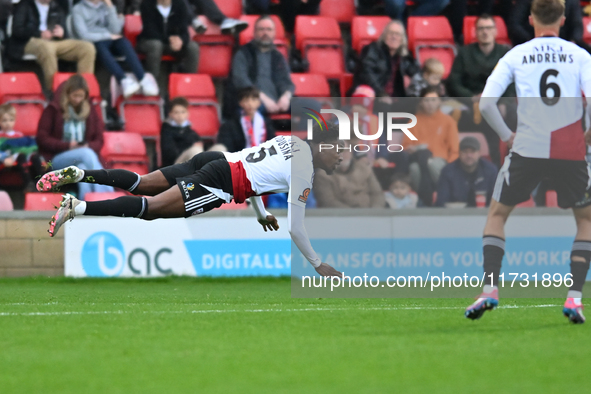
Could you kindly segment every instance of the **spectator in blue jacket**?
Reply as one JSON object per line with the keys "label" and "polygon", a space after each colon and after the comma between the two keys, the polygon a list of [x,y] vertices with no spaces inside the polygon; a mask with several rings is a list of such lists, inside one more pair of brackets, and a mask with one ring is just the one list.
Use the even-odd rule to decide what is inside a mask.
{"label": "spectator in blue jacket", "polygon": [[460,143],[460,147],[459,158],[445,166],[442,171],[438,183],[436,206],[444,207],[446,203],[453,202],[464,202],[469,207],[476,207],[476,194],[482,193],[486,195],[486,207],[490,204],[497,174],[497,167],[489,161],[481,158],[479,141],[473,137],[465,137]]}

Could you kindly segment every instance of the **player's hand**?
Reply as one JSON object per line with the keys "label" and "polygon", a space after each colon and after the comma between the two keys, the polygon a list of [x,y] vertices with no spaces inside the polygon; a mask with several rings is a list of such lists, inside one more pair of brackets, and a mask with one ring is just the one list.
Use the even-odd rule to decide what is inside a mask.
{"label": "player's hand", "polygon": [[332,277],[342,277],[342,273],[336,270],[336,269],[329,265],[325,263],[321,263],[320,267],[315,268],[316,272],[320,274],[321,276]]}
{"label": "player's hand", "polygon": [[178,36],[170,36],[169,39],[170,46],[172,51],[175,52],[181,51],[183,43],[182,39]]}
{"label": "player's hand", "polygon": [[264,218],[258,219],[258,222],[262,225],[265,232],[268,230],[271,231],[276,231],[280,228],[279,227],[277,220],[273,215],[268,215]]}
{"label": "player's hand", "polygon": [[54,37],[53,36],[52,32],[48,30],[43,30],[45,31],[41,31],[41,38],[46,40],[50,40]]}
{"label": "player's hand", "polygon": [[54,37],[59,38],[63,38],[64,36],[64,30],[60,25],[56,25],[53,30],[52,33]]}
{"label": "player's hand", "polygon": [[515,136],[516,134],[513,132],[510,137],[509,140],[506,141],[508,148],[508,149],[512,149],[512,146],[514,142]]}
{"label": "player's hand", "polygon": [[591,129],[589,129],[585,134],[585,140],[587,145],[591,145]]}

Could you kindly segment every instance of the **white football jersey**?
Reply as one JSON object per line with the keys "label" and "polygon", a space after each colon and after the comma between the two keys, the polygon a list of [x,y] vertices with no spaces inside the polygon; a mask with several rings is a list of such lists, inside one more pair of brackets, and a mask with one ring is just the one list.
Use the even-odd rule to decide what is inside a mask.
{"label": "white football jersey", "polygon": [[[487,91],[496,91],[499,86],[502,92],[514,81],[518,100],[518,122],[517,131],[512,150],[522,156],[536,158],[548,158],[572,160],[584,160],[586,149],[581,121],[583,114],[583,102],[581,93],[584,92],[586,97],[591,97],[591,55],[575,44],[557,37],[538,37],[513,48],[500,60],[487,81],[482,97],[489,97]],[[497,87],[489,86],[498,83]]]}
{"label": "white football jersey", "polygon": [[226,159],[231,163],[241,162],[247,177],[250,182],[252,190],[256,195],[279,193],[289,193],[288,202],[305,206],[307,199],[312,187],[314,173],[311,149],[307,143],[296,137],[284,136],[278,136],[257,146],[233,153],[225,153]]}

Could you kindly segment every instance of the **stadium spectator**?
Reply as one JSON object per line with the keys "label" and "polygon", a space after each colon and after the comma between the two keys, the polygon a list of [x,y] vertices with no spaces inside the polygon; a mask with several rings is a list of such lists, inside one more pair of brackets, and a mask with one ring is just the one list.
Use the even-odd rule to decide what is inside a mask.
{"label": "stadium spectator", "polygon": [[477,207],[476,196],[479,195],[486,196],[486,207],[490,204],[497,175],[497,167],[492,163],[482,158],[480,154],[480,143],[475,137],[466,137],[460,142],[460,146],[459,158],[447,165],[442,169],[438,184],[436,206],[443,207],[448,203],[453,202],[463,202],[469,207]]}
{"label": "stadium spectator", "polygon": [[188,28],[191,22],[185,0],[143,0],[141,7],[141,14],[143,29],[138,37],[137,50],[146,55],[145,70],[158,79],[160,72],[162,54],[173,55],[182,66],[182,72],[189,73],[195,73],[197,69],[199,56],[199,45],[189,37]]}
{"label": "stadium spectator", "polygon": [[170,109],[168,119],[162,124],[161,131],[161,142],[162,160],[164,167],[189,160],[195,155],[203,151],[203,143],[200,137],[196,131],[192,129],[191,124],[188,119],[189,115],[188,109],[189,105],[188,101],[183,97],[176,97],[170,101]]}
{"label": "stadium spectator", "polygon": [[39,156],[37,146],[34,138],[26,136],[20,132],[14,130],[17,115],[15,107],[10,104],[0,105],[0,175],[8,172],[15,173],[21,180],[21,186],[24,188],[32,178],[43,174],[43,165],[41,157]]}
{"label": "stadium spectator", "polygon": [[407,89],[407,95],[413,97],[419,97],[421,90],[429,86],[436,87],[438,90],[440,97],[445,97],[447,94],[445,86],[442,81],[445,70],[444,65],[437,58],[429,58],[422,64],[421,72],[414,75]]}
{"label": "stadium spectator", "polygon": [[[450,0],[418,0],[413,2],[415,6],[410,13],[409,16],[432,16],[440,14],[447,6],[450,2]],[[384,3],[386,15],[393,19],[402,20],[406,20],[405,10],[406,12],[406,0],[385,0]]]}
{"label": "stadium spectator", "polygon": [[279,4],[279,11],[286,33],[293,33],[295,25],[295,20],[298,15],[316,15],[319,11],[319,6],[322,0],[281,0]]}
{"label": "stadium spectator", "polygon": [[276,34],[274,21],[269,16],[262,16],[255,22],[254,31],[254,39],[241,47],[234,56],[230,75],[227,82],[224,94],[224,117],[233,118],[237,110],[236,90],[254,86],[259,89],[262,103],[261,112],[271,114],[290,111],[290,103],[295,87],[291,80],[289,67],[284,57],[275,47],[273,43]]}
{"label": "stadium spectator", "polygon": [[[74,75],[59,86],[52,101],[44,110],[40,120],[36,137],[40,153],[45,159],[50,160],[54,170],[61,169],[71,165],[75,165],[83,169],[103,169],[98,156],[103,145],[103,134],[104,126],[101,118],[89,101],[89,90],[86,80],[80,75]],[[78,190],[79,198],[83,199],[87,192],[108,192],[113,191],[113,187],[89,183],[81,183]]]}
{"label": "stadium spectator", "polygon": [[[189,2],[189,8],[193,15],[205,15],[209,21],[220,26],[221,32],[224,34],[234,34],[240,32],[248,27],[248,23],[240,20],[229,18],[221,12],[221,11],[213,0],[183,0]],[[192,24],[197,33],[201,34],[205,32],[207,28],[200,19],[196,17],[193,20]],[[143,0],[135,0],[139,2]]]}
{"label": "stadium spectator", "polygon": [[236,152],[249,147],[256,146],[263,142],[271,139],[275,137],[275,131],[271,123],[257,111],[261,104],[259,89],[253,87],[249,87],[238,90],[237,96],[241,110],[241,113],[223,123],[218,134],[216,149],[221,151]]}
{"label": "stadium spectator", "polygon": [[96,52],[92,44],[81,40],[69,39],[65,30],[66,14],[54,0],[22,0],[15,6],[12,24],[12,34],[8,43],[7,54],[18,61],[26,54],[34,55],[43,72],[46,89],[51,89],[54,75],[58,70],[58,59],[77,62],[77,69],[79,73],[93,73]]}
{"label": "stadium spectator", "polygon": [[[460,120],[460,128],[465,129],[479,130],[486,136],[492,160],[495,164],[500,165],[499,138],[486,122],[482,122],[477,107],[479,101],[487,79],[500,59],[510,50],[507,46],[496,43],[497,30],[494,19],[489,15],[482,15],[476,21],[476,30],[477,42],[460,48],[447,81],[448,92],[452,97],[463,98],[463,102],[468,106],[468,111],[465,111]],[[512,84],[505,93],[504,97],[514,97],[516,93]]]}
{"label": "stadium spectator", "polygon": [[369,85],[375,92],[377,97],[385,97],[384,101],[389,105],[392,101],[387,97],[405,97],[404,76],[412,77],[420,71],[420,66],[408,51],[408,42],[404,26],[400,21],[394,20],[387,25],[378,40],[364,47],[361,54],[360,62],[354,75],[352,91],[359,85]]}
{"label": "stadium spectator", "polygon": [[[532,0],[516,0],[515,5],[513,9],[509,20],[508,31],[513,45],[519,45],[534,38],[534,29],[529,20],[531,13]],[[579,0],[565,0],[565,15],[566,19],[563,26],[560,29],[560,37],[568,41],[574,42],[586,49],[589,48],[582,40],[583,33],[582,12]]]}
{"label": "stadium spectator", "polygon": [[[144,95],[151,96],[157,96],[159,92],[158,86],[153,76],[145,72],[133,47],[127,38],[121,36],[122,25],[117,15],[117,11],[110,0],[83,0],[73,7],[72,16],[74,29],[78,37],[84,40],[94,42],[98,58],[115,78],[120,85],[124,96],[128,97],[142,90]],[[137,80],[126,76],[123,70],[116,60],[115,56],[125,56],[125,62],[131,69]]]}
{"label": "stadium spectator", "polygon": [[410,179],[408,175],[400,174],[395,174],[391,180],[389,188],[384,194],[387,205],[392,209],[401,209],[416,208],[418,200],[417,195],[413,193],[410,184]]}
{"label": "stadium spectator", "polygon": [[417,140],[411,140],[405,135],[402,144],[404,148],[410,155],[410,167],[411,185],[417,192],[424,205],[430,206],[432,202],[432,195],[443,167],[458,158],[459,140],[458,128],[454,119],[440,111],[441,101],[436,87],[426,87],[421,93],[420,108],[416,115],[417,125],[411,129]]}
{"label": "stadium spectator", "polygon": [[[463,22],[466,15],[468,15],[468,0],[451,0],[450,3],[447,14],[453,33],[456,42],[463,43]],[[499,15],[507,23],[513,7],[513,0],[478,0],[474,2],[470,1],[476,6],[475,11],[470,15],[482,15],[487,14],[492,15],[496,3],[497,5],[495,15]]]}
{"label": "stadium spectator", "polygon": [[381,208],[385,207],[385,198],[379,183],[373,172],[371,167],[368,161],[355,158],[352,152],[347,149],[342,151],[342,162],[330,177],[325,171],[316,171],[314,179],[313,186],[318,208]]}

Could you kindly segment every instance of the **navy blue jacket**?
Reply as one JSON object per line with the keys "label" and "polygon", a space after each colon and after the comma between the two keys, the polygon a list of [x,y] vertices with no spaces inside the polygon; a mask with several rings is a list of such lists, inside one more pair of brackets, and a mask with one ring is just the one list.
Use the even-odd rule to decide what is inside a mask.
{"label": "navy blue jacket", "polygon": [[473,186],[470,181],[470,174],[464,171],[459,158],[445,166],[442,171],[438,182],[436,206],[444,207],[446,202],[466,202],[470,206],[475,206],[475,198],[474,193],[478,191],[485,191],[487,196],[486,205],[490,204],[497,175],[497,167],[489,161],[481,158],[476,169],[476,175]]}

